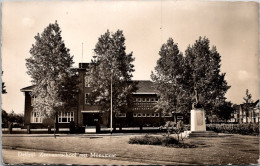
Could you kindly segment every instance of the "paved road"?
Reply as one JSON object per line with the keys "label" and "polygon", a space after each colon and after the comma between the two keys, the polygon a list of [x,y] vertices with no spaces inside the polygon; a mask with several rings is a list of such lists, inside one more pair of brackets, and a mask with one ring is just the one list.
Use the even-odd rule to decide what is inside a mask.
{"label": "paved road", "polygon": [[82,153],[80,157],[79,154],[71,153],[56,153],[44,151],[30,151],[20,150],[4,149],[2,150],[3,158],[3,163],[8,164],[70,164],[91,165],[140,165],[145,163],[137,162],[123,161],[112,159],[113,157],[112,155],[105,158],[99,158],[87,156],[83,154]]}

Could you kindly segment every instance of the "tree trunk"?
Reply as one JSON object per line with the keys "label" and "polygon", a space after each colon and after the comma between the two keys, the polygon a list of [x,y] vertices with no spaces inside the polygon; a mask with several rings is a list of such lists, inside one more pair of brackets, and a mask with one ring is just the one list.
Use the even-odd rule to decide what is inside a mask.
{"label": "tree trunk", "polygon": [[56,138],[56,133],[60,132],[59,131],[58,120],[58,114],[56,111],[55,115],[54,119],[55,117],[54,126],[54,138]]}
{"label": "tree trunk", "polygon": [[59,131],[59,127],[58,123],[59,125],[58,120],[58,113],[56,113],[55,116],[55,130],[57,134]]}

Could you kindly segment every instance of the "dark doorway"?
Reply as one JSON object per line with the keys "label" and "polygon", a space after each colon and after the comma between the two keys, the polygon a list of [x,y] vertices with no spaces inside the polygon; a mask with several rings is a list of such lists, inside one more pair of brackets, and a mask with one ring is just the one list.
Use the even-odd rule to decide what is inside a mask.
{"label": "dark doorway", "polygon": [[96,125],[100,120],[100,114],[98,113],[84,113],[83,116],[83,125],[92,126],[96,126]]}

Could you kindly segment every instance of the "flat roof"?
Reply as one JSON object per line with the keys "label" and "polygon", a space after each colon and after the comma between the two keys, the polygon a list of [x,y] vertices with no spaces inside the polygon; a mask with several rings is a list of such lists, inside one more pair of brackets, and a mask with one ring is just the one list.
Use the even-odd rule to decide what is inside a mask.
{"label": "flat roof", "polygon": [[20,89],[21,92],[32,91],[34,86],[35,85],[33,85]]}

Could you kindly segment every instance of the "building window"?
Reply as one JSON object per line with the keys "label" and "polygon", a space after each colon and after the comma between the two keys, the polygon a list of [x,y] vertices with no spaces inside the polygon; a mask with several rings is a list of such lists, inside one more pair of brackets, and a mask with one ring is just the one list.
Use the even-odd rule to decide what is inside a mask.
{"label": "building window", "polygon": [[89,76],[85,76],[85,87],[90,87],[90,77]]}
{"label": "building window", "polygon": [[126,117],[126,113],[119,113],[115,116],[118,117]]}
{"label": "building window", "polygon": [[142,117],[141,113],[138,113],[138,117]]}
{"label": "building window", "polygon": [[144,97],[142,101],[145,102],[146,99]]}
{"label": "building window", "polygon": [[151,98],[151,102],[154,102],[154,98]]}
{"label": "building window", "polygon": [[148,98],[145,99],[147,100],[145,101],[150,102],[150,99]]}
{"label": "building window", "polygon": [[150,116],[149,112],[147,115],[146,113],[146,117],[150,117]]}
{"label": "building window", "polygon": [[32,107],[35,103],[34,104],[35,100],[35,97],[32,97],[31,95],[31,105]]}
{"label": "building window", "polygon": [[42,123],[42,120],[43,118],[40,112],[34,111],[32,113],[31,119],[31,123]]}
{"label": "building window", "polygon": [[159,113],[157,113],[156,112],[155,117],[159,117]]}
{"label": "building window", "polygon": [[85,104],[90,104],[89,99],[89,93],[86,93],[85,96]]}
{"label": "building window", "polygon": [[155,114],[153,113],[152,112],[151,117],[155,117]]}
{"label": "building window", "polygon": [[146,114],[144,113],[143,112],[142,117],[146,117]]}
{"label": "building window", "polygon": [[58,118],[58,122],[61,123],[70,123],[68,122],[74,121],[74,112],[59,112]]}
{"label": "building window", "polygon": [[155,101],[158,101],[158,98],[156,98]]}
{"label": "building window", "polygon": [[137,117],[137,114],[135,113],[133,113],[133,117]]}

